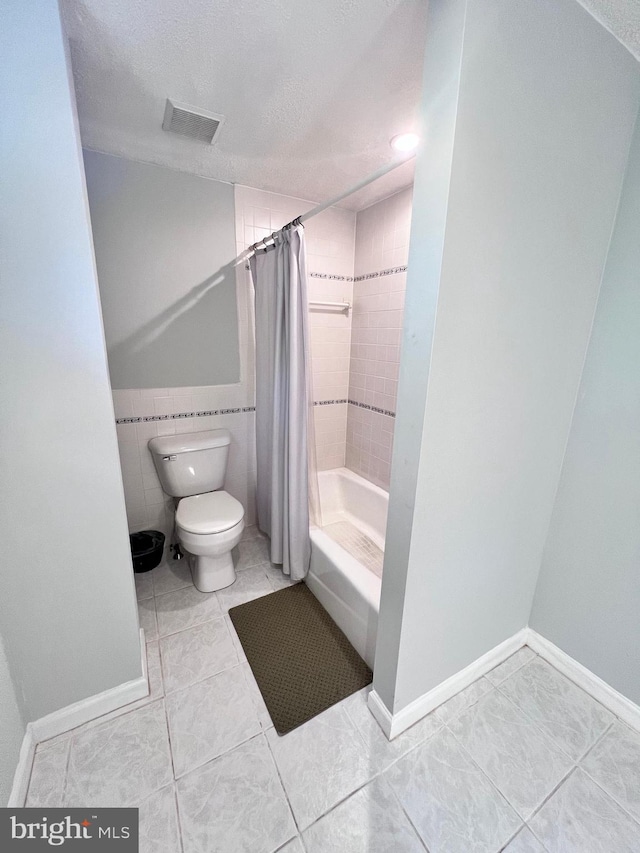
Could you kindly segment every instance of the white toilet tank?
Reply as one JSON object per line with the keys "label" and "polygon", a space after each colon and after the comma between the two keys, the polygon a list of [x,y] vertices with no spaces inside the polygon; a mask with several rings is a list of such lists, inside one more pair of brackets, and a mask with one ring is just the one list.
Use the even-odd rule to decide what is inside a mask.
{"label": "white toilet tank", "polygon": [[219,429],[200,432],[152,438],[148,443],[163,490],[166,494],[176,497],[185,497],[218,490],[224,486],[231,435],[227,429]]}

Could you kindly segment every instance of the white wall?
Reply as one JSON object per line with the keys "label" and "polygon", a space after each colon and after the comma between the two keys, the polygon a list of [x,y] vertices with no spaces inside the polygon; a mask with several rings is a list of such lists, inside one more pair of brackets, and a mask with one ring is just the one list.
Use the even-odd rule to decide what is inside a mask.
{"label": "white wall", "polygon": [[612,242],[608,258],[545,551],[530,622],[531,626],[624,694],[640,705],[640,450],[638,431],[640,420],[640,174],[640,119],[636,129]]}
{"label": "white wall", "polygon": [[74,101],[56,0],[33,4],[9,0],[0,7],[0,108],[4,117],[0,138],[3,190],[0,205],[0,361],[2,365],[0,475],[3,562],[0,624],[23,718],[29,721],[141,675],[141,665],[135,597],[112,406]]}
{"label": "white wall", "polygon": [[[454,62],[464,24],[459,91],[434,92],[432,57],[427,58],[424,122],[428,132],[444,107],[441,99],[458,100],[449,192],[438,200],[446,214],[441,271],[420,242],[437,251],[436,239],[422,230],[421,207],[432,211],[429,166],[419,165],[414,192],[414,217],[419,221],[412,231],[403,351],[409,354],[400,379],[398,420],[416,423],[416,402],[428,363],[428,385],[421,439],[394,452],[389,530],[399,515],[414,517],[409,546],[402,526],[388,538],[381,608],[392,607],[382,620],[377,650],[398,641],[397,663],[390,665],[387,651],[375,686],[391,710],[398,711],[527,624],[618,199],[640,95],[640,78],[633,58],[573,0],[469,0],[452,27],[438,26],[443,4],[433,3],[427,52],[448,50],[447,62]],[[431,358],[419,365],[412,355],[417,337],[424,333],[436,286],[438,298]],[[410,496],[411,466],[418,472],[414,501]],[[431,157],[429,137],[421,158]],[[401,606],[396,591],[405,586]]]}
{"label": "white wall", "polygon": [[240,371],[235,281],[234,189],[228,184],[165,168],[90,151],[83,152],[112,388],[123,389],[216,385],[239,382]]}
{"label": "white wall", "polygon": [[21,717],[13,684],[1,637],[0,638],[0,808],[7,804],[10,795],[21,746],[26,728]]}
{"label": "white wall", "polygon": [[423,142],[416,161],[408,268],[398,392],[398,416],[395,423],[390,495],[374,675],[374,687],[390,711],[394,710],[408,576],[409,556],[414,525],[421,522],[415,517],[416,495],[420,473],[420,458],[428,375],[443,254],[459,87],[466,0],[432,0],[429,7],[428,33],[424,68],[420,134]]}

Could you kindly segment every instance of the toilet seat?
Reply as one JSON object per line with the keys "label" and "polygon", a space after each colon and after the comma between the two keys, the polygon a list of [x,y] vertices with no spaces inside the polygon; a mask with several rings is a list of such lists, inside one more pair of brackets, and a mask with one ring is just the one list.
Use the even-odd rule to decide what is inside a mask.
{"label": "toilet seat", "polygon": [[185,531],[201,535],[221,533],[234,527],[240,523],[244,516],[244,509],[241,503],[227,492],[221,490],[184,498],[179,502],[176,514],[176,524]]}

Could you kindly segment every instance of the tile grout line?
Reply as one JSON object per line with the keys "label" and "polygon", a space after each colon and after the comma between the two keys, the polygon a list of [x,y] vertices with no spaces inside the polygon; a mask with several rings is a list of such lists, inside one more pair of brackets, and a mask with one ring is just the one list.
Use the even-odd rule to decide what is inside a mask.
{"label": "tile grout line", "polygon": [[[446,726],[435,713],[436,709],[419,720],[403,732],[397,737],[400,737],[407,732],[411,731],[411,729],[432,714],[436,720],[440,725],[435,731],[428,735],[412,746],[405,752],[401,755],[393,759],[387,767],[373,776],[370,781],[376,778],[382,777],[389,769],[416,749],[423,745],[441,731]],[[364,747],[368,746],[366,739],[356,721],[351,715],[345,706],[344,710],[355,729],[360,737]],[[393,741],[386,741],[390,743]]]}
{"label": "tile grout line", "polygon": [[512,842],[520,835],[524,829],[530,830],[525,821],[525,823],[517,829],[513,836],[511,836],[505,844],[501,847],[497,853],[504,853]]}
{"label": "tile grout line", "polygon": [[[60,742],[67,741],[71,741],[87,732],[92,731],[104,725],[118,721],[127,716],[136,712],[148,709],[152,705],[165,699],[164,694],[156,698],[141,705],[137,705],[140,700],[135,700],[132,702],[80,724],[69,730],[61,733],[41,742],[44,744],[55,740],[60,739]],[[135,703],[136,707],[128,708]],[[104,717],[108,717],[108,719],[101,719]],[[143,697],[143,699],[148,699],[148,697]]]}
{"label": "tile grout line", "polygon": [[578,759],[574,758],[567,752],[565,747],[557,743],[541,726],[527,710],[519,705],[513,698],[508,695],[501,689],[507,681],[528,666],[534,663],[536,659],[534,657],[517,670],[507,679],[499,684],[495,689],[499,690],[502,695],[515,706],[540,733],[544,735],[545,739],[550,741],[577,766],[591,750],[604,736],[612,726],[617,718],[614,714],[603,706],[600,702],[561,673],[551,664],[538,654],[537,658],[553,670],[553,672],[569,682],[588,698],[588,699],[614,718],[606,727],[603,731]]}
{"label": "tile grout line", "polygon": [[[445,729],[450,733],[482,775],[486,778],[490,785],[507,804],[521,823],[517,830],[516,835],[527,825],[525,821],[515,809],[505,795],[500,791],[459,741],[453,732],[449,729],[448,725],[437,718],[441,724],[439,729],[432,733],[395,759],[383,770],[376,773],[364,783],[359,786],[311,823],[310,827],[329,814],[344,802],[377,779],[384,780],[400,803],[401,809],[418,835],[420,843],[429,851],[427,846],[405,810],[390,782],[384,778],[391,768],[434,738]],[[345,712],[355,728],[366,747],[366,740],[345,707]],[[478,703],[474,701],[469,708]],[[483,695],[488,695],[492,690]],[[506,844],[510,843],[511,838]]]}
{"label": "tile grout line", "polygon": [[[614,724],[613,720],[606,728],[596,739],[586,751],[579,759],[574,759],[560,746],[553,740],[548,735],[528,713],[509,696],[502,691],[500,687],[524,668],[535,661],[533,657],[501,683],[495,687],[501,694],[506,699],[512,704],[539,733],[543,735],[545,740],[550,742],[566,756],[572,765],[550,792],[543,800],[533,811],[529,817],[525,819],[525,824],[540,843],[543,844],[532,829],[529,823],[541,810],[544,806],[577,769],[581,769],[585,772],[579,764],[589,753],[605,736]],[[617,803],[617,801],[612,797],[610,798]],[[545,661],[550,667],[552,665]],[[510,807],[512,804],[508,800]],[[519,812],[516,813],[520,816]],[[588,698],[593,699],[593,697]],[[597,700],[592,701],[597,702]]]}
{"label": "tile grout line", "polygon": [[541,726],[528,711],[520,706],[515,700],[500,689],[505,682],[495,688],[500,692],[502,696],[514,706],[525,718],[530,725],[531,725],[543,736],[544,740],[549,742],[564,755],[570,761],[576,766],[578,761],[570,755],[563,746],[560,746]]}
{"label": "tile grout line", "polygon": [[575,773],[579,766],[576,763],[563,777],[554,787],[539,806],[535,809],[526,822],[526,825],[539,841],[540,840],[530,825],[530,821],[538,815],[544,807],[550,800],[570,778]]}
{"label": "tile grout line", "polygon": [[[225,749],[217,755],[209,757],[203,762],[187,769],[178,776],[173,775],[176,782],[184,778],[193,771],[198,770],[221,757],[228,754],[237,748],[264,734],[266,730],[263,730],[259,719],[252,702],[254,709],[257,724],[260,726],[260,730],[246,737],[240,741]],[[232,667],[221,672],[228,672],[241,666],[241,661]],[[209,678],[212,678],[216,676],[210,676],[198,682],[194,684],[201,684]],[[242,671],[240,674],[246,685],[246,680]],[[168,722],[168,714],[167,716],[167,726],[170,734],[170,728]],[[190,685],[186,688],[181,688],[185,690],[195,685]],[[172,697],[175,693],[169,695]],[[220,672],[215,675],[220,675]]]}
{"label": "tile grout line", "polygon": [[[29,793],[33,776],[34,767],[38,751],[37,749],[38,745],[37,743],[34,749],[30,767],[29,770],[29,780],[27,784],[23,806],[25,806],[29,796]],[[63,799],[64,797],[64,785],[66,781],[66,769],[65,771],[65,778],[63,781]],[[68,760],[68,754],[67,756],[67,762]]]}
{"label": "tile grout line", "polygon": [[529,824],[525,824],[526,829],[530,832],[534,839],[539,844],[542,849],[543,853],[553,853],[542,841],[538,836],[533,830]]}
{"label": "tile grout line", "polygon": [[505,663],[512,657],[517,654],[520,650],[517,651],[512,655],[500,664],[499,664],[483,676],[492,684],[494,688],[498,688],[512,677],[522,670],[526,666],[534,661],[538,656],[529,646],[525,644],[526,645],[520,648],[529,648],[533,654],[534,657],[531,658],[518,665],[515,670],[499,682],[495,683],[488,677],[489,675]]}
{"label": "tile grout line", "polygon": [[172,783],[175,784],[176,779],[175,774],[175,766],[172,745],[171,732],[169,724],[168,714],[164,695],[161,700],[164,719],[167,735],[167,742],[169,753],[170,766],[172,779]]}
{"label": "tile grout line", "polygon": [[62,800],[61,805],[65,803],[66,799],[69,774],[70,767],[71,761],[71,752],[73,744],[73,735],[69,740],[67,747],[67,752],[65,764],[65,768],[63,781],[62,792]]}
{"label": "tile grout line", "polygon": [[261,731],[250,736],[219,753],[206,759],[201,763],[191,766],[187,769],[176,776],[174,770],[174,782],[177,783],[192,773],[202,769],[211,763],[227,755],[238,747],[247,743],[264,732]]}
{"label": "tile grout line", "polygon": [[233,665],[209,674],[195,681],[164,694],[162,698],[165,699],[169,699],[183,692],[225,673],[227,673],[241,666],[245,662],[237,660]]}
{"label": "tile grout line", "polygon": [[332,805],[305,827],[304,832],[335,811],[340,806],[356,794],[368,786],[372,782],[382,776],[382,772],[379,772],[351,791]]}
{"label": "tile grout line", "polygon": [[[164,707],[164,697],[158,697],[158,699],[136,708],[131,709],[108,719],[100,723],[97,722],[84,731],[80,731],[86,723],[71,731],[74,733],[68,738],[69,746],[67,766],[67,770],[65,779],[63,801],[66,796],[66,792],[69,774],[68,771],[71,761],[71,751],[74,745],[76,738],[80,737],[86,733],[91,732],[103,725],[118,722],[124,718],[138,711],[146,710],[152,705],[162,701],[166,721],[166,710]],[[146,799],[159,791],[174,781],[172,775],[172,781],[150,791],[144,799]],[[172,759],[169,739],[169,759]],[[169,738],[168,723],[167,725],[167,733]],[[92,719],[89,723],[95,722]],[[96,721],[101,718],[95,718]]]}
{"label": "tile grout line", "polygon": [[[192,587],[199,592],[191,579],[190,581],[181,586],[163,592],[157,593],[154,592],[153,595],[144,599],[137,599],[140,601],[148,601],[152,597],[156,599],[179,592],[184,589]],[[248,565],[246,565],[241,568],[234,567],[235,572],[240,573],[247,571],[252,568],[258,567],[271,562],[267,559]],[[218,593],[200,593],[203,595],[210,596]]]}
{"label": "tile grout line", "polygon": [[543,741],[559,751],[564,757],[574,765],[578,763],[566,750],[564,747],[559,745],[539,724],[536,720],[511,697],[502,691],[499,686],[495,688],[505,700],[511,704],[523,717],[526,722],[542,737]]}
{"label": "tile grout line", "polygon": [[177,853],[183,853],[185,845],[184,846],[182,820],[176,779],[174,779],[172,783],[172,789],[173,799],[176,811],[176,817],[178,828],[178,834],[180,847],[180,851]]}
{"label": "tile grout line", "polygon": [[290,812],[299,837],[302,841],[302,831],[301,829],[286,787],[276,758],[266,733],[263,730],[262,735],[265,740],[268,751],[274,766]]}
{"label": "tile grout line", "polygon": [[[480,676],[479,678],[453,696],[443,702],[438,706],[434,710],[442,725],[448,727],[448,723],[457,719],[476,705],[484,698],[497,689],[485,676]],[[490,686],[487,691],[464,707],[447,720],[443,719],[439,712],[448,702],[482,680],[485,679]]]}
{"label": "tile grout line", "polygon": [[[409,824],[413,829],[420,843],[423,847],[426,853],[430,853],[428,846],[418,829],[415,825],[409,814],[406,810],[397,793],[388,780],[384,780],[385,783],[390,790],[395,800],[398,804],[402,812],[406,818]],[[425,742],[429,739],[428,737]]]}
{"label": "tile grout line", "polygon": [[[323,812],[308,825],[303,831],[305,831],[338,808],[343,803],[360,791],[376,779],[381,777],[386,770],[380,771],[376,773],[336,802]],[[361,742],[361,746],[366,746],[366,742],[358,727],[348,713],[347,709],[343,708],[347,718],[355,730]],[[327,711],[341,703],[337,703],[324,711]]]}
{"label": "tile grout line", "polygon": [[[161,662],[161,675],[163,683],[163,693],[161,698],[165,700],[175,695],[207,680],[235,668],[240,663],[238,660],[232,665],[210,673],[205,676],[187,684],[169,691],[167,691],[165,684],[166,679],[162,662],[163,658],[162,652],[159,645],[159,654]],[[172,637],[191,629],[183,629],[185,630],[168,636]],[[194,627],[199,627],[205,624],[210,624],[208,623],[200,623]],[[209,621],[225,621],[217,618]],[[234,646],[233,650],[237,659],[237,652]],[[225,629],[229,632],[225,622]]]}
{"label": "tile grout line", "polygon": [[581,755],[576,761],[576,765],[580,765],[585,759],[592,751],[606,736],[616,723],[613,719],[600,735],[597,736],[593,742]]}
{"label": "tile grout line", "polygon": [[635,824],[640,826],[640,820],[628,811],[628,809],[621,803],[618,800],[613,794],[605,789],[601,783],[597,780],[586,770],[581,766],[577,764],[577,768],[581,770],[596,786],[604,795],[618,806]]}
{"label": "tile grout line", "polygon": [[508,806],[509,808],[521,823],[518,832],[526,825],[526,821],[507,797],[498,787],[475,759],[465,746],[458,738],[446,723],[445,727],[468,758],[477,768],[482,776],[484,777],[491,787]]}
{"label": "tile grout line", "polygon": [[225,620],[226,613],[220,614],[204,621],[193,624],[168,634],[159,636],[157,640],[152,640],[148,641],[147,645],[153,642],[159,643],[163,640],[178,636],[178,635],[197,628],[200,628],[204,625],[208,625],[213,622]]}
{"label": "tile grout line", "polygon": [[[158,632],[157,643],[161,640],[200,626],[224,617],[225,613],[221,611],[219,614],[204,619],[187,626],[182,627],[178,629],[162,635]],[[149,642],[154,642],[154,640],[149,640]]]}
{"label": "tile grout line", "polygon": [[544,806],[551,798],[568,780],[578,768],[578,764],[573,764],[554,787],[553,789],[533,811],[525,821],[525,824],[531,829],[529,826],[529,822],[541,811]]}
{"label": "tile grout line", "polygon": [[269,713],[271,725],[265,728],[261,719],[260,718],[260,710],[257,706],[254,697],[255,692],[251,684],[249,683],[246,668],[248,668],[251,673],[251,675],[256,681],[256,686],[261,695],[257,681],[248,661],[249,660],[239,661],[238,666],[242,667],[242,673],[244,682],[250,694],[251,704],[258,720],[261,730],[263,734],[272,729],[274,725]]}
{"label": "tile grout line", "polygon": [[281,845],[273,851],[267,851],[267,853],[283,853],[286,847],[294,841],[298,840],[302,848],[303,853],[307,853],[307,849],[303,842],[302,836],[298,833],[282,845]]}
{"label": "tile grout line", "polygon": [[[305,828],[305,831],[331,813],[353,796],[358,793],[376,780],[383,780],[386,773],[396,764],[438,734],[445,726],[441,724],[440,728],[423,739],[413,746],[400,756],[392,760],[390,764],[382,770],[377,771],[363,783],[346,795],[320,815]],[[343,709],[361,741],[361,745],[366,748],[367,744],[366,740],[359,727],[345,707]],[[426,845],[407,814],[412,827],[413,827],[417,833],[420,842],[426,849]],[[384,780],[395,796],[397,797],[393,788],[387,780]],[[406,814],[404,808],[400,802],[401,810]]]}

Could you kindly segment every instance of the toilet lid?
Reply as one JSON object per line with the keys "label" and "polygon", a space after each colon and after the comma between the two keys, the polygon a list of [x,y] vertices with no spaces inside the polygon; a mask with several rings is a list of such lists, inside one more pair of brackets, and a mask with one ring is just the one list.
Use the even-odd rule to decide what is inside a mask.
{"label": "toilet lid", "polygon": [[176,514],[176,523],[185,531],[197,534],[206,534],[219,533],[227,530],[238,524],[243,519],[244,511],[242,504],[236,499],[225,491],[216,491],[184,498],[179,502]]}

